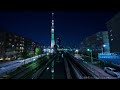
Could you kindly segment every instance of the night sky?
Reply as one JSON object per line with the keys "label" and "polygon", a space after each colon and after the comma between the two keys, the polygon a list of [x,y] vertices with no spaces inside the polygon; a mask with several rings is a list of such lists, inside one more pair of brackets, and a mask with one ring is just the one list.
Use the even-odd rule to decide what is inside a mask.
{"label": "night sky", "polygon": [[[110,19],[116,14],[115,12],[111,12],[93,11],[78,11],[72,12],[74,11],[56,11],[55,14],[54,19],[55,17],[55,36],[56,38],[59,37],[63,40],[61,40],[62,45],[67,46],[79,46],[81,41],[88,36],[96,33],[100,31],[104,31],[107,30],[105,23]],[[51,37],[50,33],[51,29],[51,12],[49,11],[43,11],[37,12],[29,11],[25,11],[23,12],[0,12],[0,27],[4,28],[8,31],[14,32],[26,37],[33,39],[35,41],[42,43],[46,46],[50,46],[50,41],[51,43],[50,37]]]}

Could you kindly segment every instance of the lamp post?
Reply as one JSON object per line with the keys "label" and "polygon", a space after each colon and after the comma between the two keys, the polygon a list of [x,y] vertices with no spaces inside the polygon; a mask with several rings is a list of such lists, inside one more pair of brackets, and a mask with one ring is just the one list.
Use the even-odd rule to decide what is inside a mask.
{"label": "lamp post", "polygon": [[101,48],[102,50],[102,55],[104,52],[104,48],[107,46],[105,44],[101,46],[103,47]]}
{"label": "lamp post", "polygon": [[77,49],[76,48],[75,53],[78,54],[79,50]]}
{"label": "lamp post", "polygon": [[92,52],[92,50],[88,49],[86,50],[91,53],[91,63],[93,63]]}

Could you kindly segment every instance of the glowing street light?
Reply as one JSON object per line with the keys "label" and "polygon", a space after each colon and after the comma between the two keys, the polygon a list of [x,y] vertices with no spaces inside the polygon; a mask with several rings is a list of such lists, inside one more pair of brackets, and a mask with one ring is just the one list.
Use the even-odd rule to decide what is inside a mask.
{"label": "glowing street light", "polygon": [[87,51],[91,53],[91,63],[93,63],[92,52],[92,50],[88,48]]}
{"label": "glowing street light", "polygon": [[78,51],[80,50],[76,49],[75,51],[78,55]]}
{"label": "glowing street light", "polygon": [[106,47],[105,43],[103,46],[104,47]]}
{"label": "glowing street light", "polygon": [[87,51],[90,51],[90,49],[87,49]]}
{"label": "glowing street light", "polygon": [[101,50],[102,48],[102,55],[104,51],[105,46],[106,47],[105,43],[104,46],[103,44]]}

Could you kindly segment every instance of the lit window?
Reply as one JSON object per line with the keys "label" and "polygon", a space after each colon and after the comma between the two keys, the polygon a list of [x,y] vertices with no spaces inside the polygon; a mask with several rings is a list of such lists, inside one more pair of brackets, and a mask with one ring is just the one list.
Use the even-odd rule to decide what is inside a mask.
{"label": "lit window", "polygon": [[24,49],[22,46],[22,51]]}
{"label": "lit window", "polygon": [[14,45],[11,46],[14,47]]}

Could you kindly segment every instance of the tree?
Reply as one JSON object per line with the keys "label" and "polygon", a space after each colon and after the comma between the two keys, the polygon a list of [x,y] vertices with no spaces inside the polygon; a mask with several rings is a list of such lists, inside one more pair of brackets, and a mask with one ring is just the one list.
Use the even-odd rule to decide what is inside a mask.
{"label": "tree", "polygon": [[42,49],[37,47],[36,49],[35,47],[35,55],[39,55],[42,54]]}

